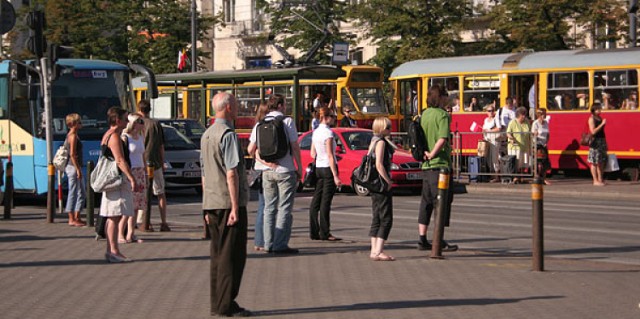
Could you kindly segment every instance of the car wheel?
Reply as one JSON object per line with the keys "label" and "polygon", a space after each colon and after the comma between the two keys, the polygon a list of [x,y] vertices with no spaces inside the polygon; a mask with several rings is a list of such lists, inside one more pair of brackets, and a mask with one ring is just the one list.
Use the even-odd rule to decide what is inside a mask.
{"label": "car wheel", "polygon": [[361,186],[356,184],[352,184],[352,187],[355,193],[359,196],[368,196],[370,192],[367,188]]}

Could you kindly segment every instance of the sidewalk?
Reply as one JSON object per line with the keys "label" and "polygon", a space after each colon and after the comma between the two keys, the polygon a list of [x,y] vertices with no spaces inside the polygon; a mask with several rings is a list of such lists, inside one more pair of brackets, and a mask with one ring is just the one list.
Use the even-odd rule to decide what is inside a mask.
{"label": "sidewalk", "polygon": [[[544,186],[544,196],[557,196],[583,198],[592,198],[631,201],[640,201],[640,182],[606,180],[607,186],[593,186],[590,178],[565,178],[561,176],[549,179],[552,184]],[[518,194],[531,193],[531,184],[512,184],[490,183],[469,183],[471,184],[456,185],[456,192],[481,193],[516,193]]]}
{"label": "sidewalk", "polygon": [[[292,246],[302,249],[300,255],[276,257],[250,250],[239,299],[240,304],[255,312],[258,318],[552,318],[639,318],[640,270],[638,266],[549,258],[545,259],[545,272],[532,272],[530,256],[503,255],[466,250],[445,254],[446,260],[427,259],[427,252],[417,251],[414,245],[392,244],[387,248],[398,260],[394,262],[373,262],[368,259],[369,242],[346,240],[337,244],[306,240],[307,219],[295,218]],[[104,260],[105,241],[94,241],[93,229],[69,227],[61,217],[53,224],[46,224],[42,209],[18,207],[9,221],[0,220],[0,309],[3,318],[120,318],[124,319],[145,318],[209,318],[209,243],[198,239],[201,233],[196,224],[172,225],[172,233],[145,233],[145,243],[123,245],[123,252],[136,261],[128,264],[107,264]],[[505,189],[525,191],[530,185],[493,185]],[[486,185],[471,185],[470,191],[482,189]],[[563,185],[555,186],[570,190],[573,184]]]}

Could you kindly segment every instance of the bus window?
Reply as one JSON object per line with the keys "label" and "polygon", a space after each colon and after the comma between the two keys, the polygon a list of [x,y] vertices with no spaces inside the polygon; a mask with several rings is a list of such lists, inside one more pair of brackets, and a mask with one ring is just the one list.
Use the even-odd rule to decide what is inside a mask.
{"label": "bus window", "polygon": [[481,112],[488,105],[495,105],[499,103],[500,83],[499,78],[496,74],[491,76],[470,76],[464,78],[464,110],[467,112]]}
{"label": "bus window", "polygon": [[7,77],[0,77],[0,118],[6,118],[8,115],[8,105],[9,107],[8,98],[8,81]]}
{"label": "bus window", "polygon": [[431,78],[431,82],[430,87],[434,85],[438,85],[443,88],[445,88],[448,94],[449,105],[451,106],[453,112],[460,112],[459,91],[459,77],[442,77],[440,78]]}
{"label": "bus window", "polygon": [[596,71],[594,74],[594,97],[602,103],[604,109],[614,110],[621,109],[634,110],[638,108],[637,93],[637,70],[616,70],[614,71]]}
{"label": "bus window", "polygon": [[[295,107],[299,107],[298,110],[300,110],[300,106],[294,106],[293,103],[293,93],[292,91],[293,89],[291,85],[287,85],[283,86],[275,86],[273,89],[274,94],[279,94],[283,96],[284,96],[286,105],[285,111],[285,115],[290,116],[293,114],[293,108]],[[300,115],[300,111],[298,111],[298,115]]]}
{"label": "bus window", "polygon": [[204,99],[204,91],[199,88],[195,90],[188,90],[188,109],[187,118],[196,120],[201,122],[201,104]]}
{"label": "bus window", "polygon": [[353,97],[363,113],[387,113],[383,98],[381,88],[351,88],[350,92]]}
{"label": "bus window", "polygon": [[587,109],[589,100],[588,73],[586,72],[575,72],[573,73],[550,73],[548,76],[547,103],[547,109],[551,110],[564,111]]}

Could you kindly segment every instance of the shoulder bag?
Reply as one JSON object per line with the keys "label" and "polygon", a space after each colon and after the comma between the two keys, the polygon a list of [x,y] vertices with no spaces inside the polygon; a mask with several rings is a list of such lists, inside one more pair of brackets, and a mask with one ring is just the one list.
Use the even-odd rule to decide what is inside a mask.
{"label": "shoulder bag", "polygon": [[62,172],[63,171],[64,171],[69,159],[69,151],[66,145],[66,140],[65,138],[65,142],[59,147],[54,156],[52,163],[57,170]]}
{"label": "shoulder bag", "polygon": [[363,158],[359,166],[353,171],[352,176],[352,182],[363,187],[367,188],[370,192],[381,193],[386,189],[386,184],[379,175],[375,163],[375,159],[372,154],[375,149],[375,145]]}
{"label": "shoulder bag", "polygon": [[[90,184],[93,190],[98,193],[109,191],[120,187],[123,182],[123,177],[117,166],[117,164],[114,158],[107,156],[103,153],[99,158],[95,168],[91,173]],[[108,137],[107,144],[110,137]]]}

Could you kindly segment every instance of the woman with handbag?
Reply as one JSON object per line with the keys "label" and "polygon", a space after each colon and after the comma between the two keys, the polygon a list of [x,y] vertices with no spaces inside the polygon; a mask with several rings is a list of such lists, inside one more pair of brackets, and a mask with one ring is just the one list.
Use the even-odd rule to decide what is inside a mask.
{"label": "woman with handbag", "polygon": [[546,170],[550,167],[548,157],[548,149],[547,147],[549,139],[549,124],[546,118],[546,109],[540,108],[536,110],[536,115],[537,119],[532,123],[531,131],[535,139],[537,152],[536,159],[538,166],[537,174],[543,181],[546,186],[551,184],[546,178]]}
{"label": "woman with handbag", "polygon": [[121,253],[118,246],[118,224],[122,215],[133,216],[133,190],[136,189],[136,182],[135,178],[131,172],[130,166],[131,166],[128,149],[120,137],[123,130],[126,126],[128,121],[127,116],[127,111],[119,107],[112,107],[107,111],[108,121],[110,127],[103,136],[101,142],[101,146],[102,156],[113,159],[116,163],[119,170],[124,176],[121,184],[114,188],[104,189],[100,209],[100,215],[107,218],[106,225],[106,235],[107,243],[105,256],[106,262],[115,263],[127,262],[132,261]]}
{"label": "woman with handbag", "polygon": [[317,129],[313,131],[311,148],[310,152],[312,158],[315,158],[316,172],[317,178],[314,195],[309,208],[310,220],[310,239],[315,240],[338,241],[341,239],[332,235],[330,231],[330,213],[332,200],[337,188],[341,188],[342,184],[339,178],[336,155],[336,145],[333,132],[330,127],[334,122],[337,116],[327,107],[322,107],[318,109],[318,118],[320,123]]}
{"label": "woman with handbag", "polygon": [[384,253],[384,243],[388,238],[393,222],[392,193],[392,181],[390,177],[391,161],[396,147],[386,139],[390,136],[392,126],[390,120],[385,117],[378,117],[373,122],[372,127],[374,135],[369,146],[369,152],[374,154],[376,171],[386,186],[382,192],[371,192],[372,206],[372,222],[369,234],[371,238],[371,246],[370,259],[374,261],[394,261],[395,258]]}
{"label": "woman with handbag", "polygon": [[144,122],[140,115],[136,114],[128,114],[128,123],[122,135],[122,138],[128,150],[131,166],[131,171],[136,181],[136,187],[133,191],[133,216],[123,215],[118,226],[118,242],[123,243],[142,242],[135,234],[135,224],[138,213],[143,211],[147,207],[146,188],[147,178],[144,157],[145,146],[144,131]]}
{"label": "woman with handbag", "polygon": [[594,103],[591,108],[591,116],[588,120],[589,132],[592,136],[592,140],[589,146],[588,161],[591,165],[590,169],[593,179],[593,186],[604,186],[603,175],[604,166],[606,162],[608,148],[606,140],[605,130],[606,120],[601,117],[602,107],[601,103]]}
{"label": "woman with handbag", "polygon": [[65,121],[69,130],[65,139],[64,146],[69,152],[69,157],[65,170],[67,176],[68,186],[68,192],[67,201],[65,209],[69,217],[68,224],[71,226],[84,226],[87,224],[81,219],[80,214],[85,202],[86,197],[85,192],[85,186],[82,173],[83,151],[83,146],[78,134],[78,130],[82,128],[81,117],[76,113],[67,114]]}

